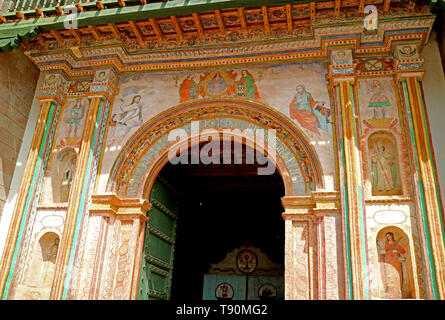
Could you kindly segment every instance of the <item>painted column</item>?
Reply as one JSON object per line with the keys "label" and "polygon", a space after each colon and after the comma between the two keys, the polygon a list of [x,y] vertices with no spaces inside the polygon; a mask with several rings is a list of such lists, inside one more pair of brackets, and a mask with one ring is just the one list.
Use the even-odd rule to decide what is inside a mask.
{"label": "painted column", "polygon": [[410,43],[410,45],[400,45],[395,47],[395,55],[396,59],[395,68],[396,80],[401,101],[403,108],[405,125],[412,154],[412,163],[415,170],[414,179],[418,201],[425,250],[428,278],[431,290],[430,294],[433,299],[445,299],[445,238],[443,209],[440,196],[434,158],[434,154],[429,131],[428,119],[422,85],[422,80],[424,72],[423,61],[419,56],[417,46]]}
{"label": "painted column", "polygon": [[62,75],[53,73],[45,75],[44,85],[40,90],[38,98],[41,102],[41,106],[33,138],[22,178],[15,205],[4,251],[0,264],[0,291],[2,294],[2,299],[8,299],[15,276],[14,272],[21,254],[24,238],[32,210],[37,205],[41,184],[41,179],[44,175],[48,158],[53,145],[54,135],[58,124],[61,108],[63,102]]}
{"label": "painted column", "polygon": [[363,197],[363,189],[362,172],[357,133],[359,129],[359,109],[356,88],[355,65],[352,58],[352,51],[348,49],[339,49],[330,51],[331,59],[329,70],[330,91],[334,102],[339,165],[339,171],[342,206],[345,250],[346,282],[347,291],[346,298],[351,299],[369,299],[368,272],[365,219],[365,211]]}
{"label": "painted column", "polygon": [[90,87],[90,103],[85,124],[78,158],[69,197],[67,212],[64,230],[59,247],[50,299],[65,299],[69,298],[69,290],[73,284],[72,282],[77,280],[73,273],[74,265],[80,261],[82,247],[80,243],[85,227],[86,221],[85,216],[88,209],[95,184],[100,160],[102,156],[109,117],[111,109],[111,103],[114,96],[117,79],[115,72],[112,69],[96,70],[94,81]]}
{"label": "painted column", "polygon": [[282,215],[285,221],[285,300],[304,300],[317,299],[317,290],[314,290],[314,278],[317,273],[317,269],[314,263],[314,249],[317,246],[315,237],[316,229],[314,225],[315,220],[313,214],[314,203],[312,198],[309,194],[308,196],[287,196],[282,198],[282,204],[286,211]]}
{"label": "painted column", "polygon": [[315,192],[312,194],[315,204],[313,211],[317,221],[318,281],[318,299],[323,300],[335,300],[344,299],[344,285],[343,270],[340,270],[340,266],[339,262],[342,257],[341,252],[342,248],[341,243],[341,225],[340,221],[341,217],[340,196],[338,192]]}

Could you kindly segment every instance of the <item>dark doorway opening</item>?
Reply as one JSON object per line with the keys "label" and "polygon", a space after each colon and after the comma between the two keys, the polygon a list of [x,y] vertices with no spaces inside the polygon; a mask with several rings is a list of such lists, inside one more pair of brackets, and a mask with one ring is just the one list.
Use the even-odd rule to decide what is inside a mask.
{"label": "dark doorway opening", "polygon": [[[284,222],[281,215],[283,211],[281,200],[285,193],[283,181],[277,169],[272,175],[258,175],[258,167],[265,167],[256,163],[246,164],[246,152],[250,149],[243,144],[243,164],[201,164],[166,164],[159,175],[181,194],[181,198],[177,222],[171,293],[171,300],[202,300],[203,290],[203,276],[210,269],[210,264],[220,262],[228,253],[246,243],[261,249],[273,262],[284,265]],[[232,142],[232,153],[235,148]]]}

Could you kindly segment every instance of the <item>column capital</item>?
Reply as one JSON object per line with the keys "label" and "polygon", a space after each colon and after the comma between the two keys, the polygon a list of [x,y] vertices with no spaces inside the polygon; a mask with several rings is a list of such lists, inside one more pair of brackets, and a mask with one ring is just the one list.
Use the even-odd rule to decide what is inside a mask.
{"label": "column capital", "polygon": [[330,63],[328,66],[328,73],[327,77],[329,81],[329,87],[335,86],[339,82],[347,81],[355,83],[357,79],[356,73],[356,69],[357,63],[354,63],[353,58],[353,54],[352,49],[345,48],[347,49],[328,49],[329,53],[329,57]]}
{"label": "column capital", "polygon": [[107,99],[111,102],[118,91],[118,77],[116,71],[112,68],[104,68],[100,69],[96,69],[93,81],[90,86],[90,90],[87,97],[103,97]]}
{"label": "column capital", "polygon": [[42,103],[48,101],[55,101],[61,105],[63,104],[64,98],[64,80],[63,76],[61,72],[47,72],[44,76],[43,86],[38,89],[38,94],[37,99]]}
{"label": "column capital", "polygon": [[395,55],[394,64],[395,79],[397,83],[404,78],[411,77],[416,77],[422,79],[425,71],[424,66],[424,59],[420,57],[417,44],[403,44],[394,46],[394,57]]}
{"label": "column capital", "polygon": [[104,215],[103,214],[116,216],[121,219],[124,218],[130,218],[137,217],[142,219],[146,221],[150,219],[147,216],[147,212],[151,209],[152,205],[146,200],[138,198],[119,198],[116,194],[112,193],[108,193],[104,194],[100,194],[92,195],[92,202],[89,211],[90,214]]}

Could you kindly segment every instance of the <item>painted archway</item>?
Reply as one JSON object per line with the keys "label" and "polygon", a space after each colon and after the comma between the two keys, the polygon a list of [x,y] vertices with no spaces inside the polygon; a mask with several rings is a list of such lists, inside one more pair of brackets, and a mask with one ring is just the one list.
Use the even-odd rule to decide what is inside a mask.
{"label": "painted archway", "polygon": [[192,127],[193,123],[198,124],[200,130],[213,129],[218,130],[227,129],[274,130],[276,138],[275,147],[277,155],[275,163],[283,177],[283,172],[287,172],[289,181],[285,184],[292,187],[286,187],[286,195],[294,195],[303,194],[323,187],[321,167],[316,152],[303,132],[287,117],[278,111],[264,104],[242,99],[210,99],[179,105],[161,113],[147,122],[132,135],[117,157],[111,170],[106,190],[120,196],[144,198],[150,185],[149,180],[154,178],[165,163],[168,151],[176,141],[169,141],[168,136],[169,132],[176,129],[183,129],[192,136],[194,132]]}

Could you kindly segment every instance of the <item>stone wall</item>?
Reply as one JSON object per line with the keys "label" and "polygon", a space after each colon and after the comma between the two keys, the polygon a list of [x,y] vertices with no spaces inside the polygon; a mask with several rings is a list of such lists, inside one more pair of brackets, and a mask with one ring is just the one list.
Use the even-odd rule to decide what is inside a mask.
{"label": "stone wall", "polygon": [[25,55],[21,50],[13,50],[15,51],[0,54],[0,156],[0,218],[2,214],[4,206],[10,192],[11,182],[14,172],[18,155],[27,123],[31,106],[33,99],[37,81],[39,76],[39,71]]}

